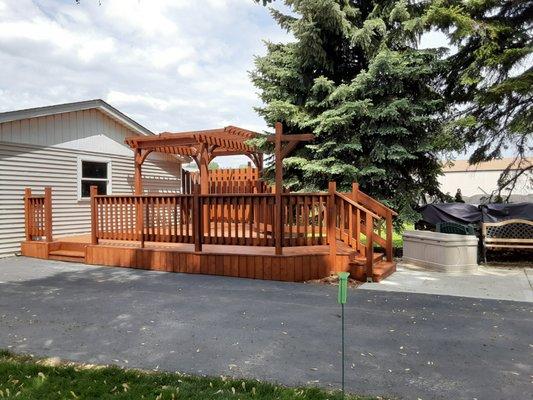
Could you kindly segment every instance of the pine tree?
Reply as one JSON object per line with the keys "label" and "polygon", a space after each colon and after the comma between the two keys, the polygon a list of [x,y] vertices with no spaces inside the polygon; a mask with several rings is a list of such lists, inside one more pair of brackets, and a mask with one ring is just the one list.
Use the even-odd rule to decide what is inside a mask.
{"label": "pine tree", "polygon": [[450,148],[450,140],[443,136],[442,125],[446,104],[437,89],[439,75],[444,69],[439,50],[417,50],[417,40],[424,29],[423,4],[404,0],[375,1],[321,0],[285,0],[292,12],[289,16],[271,8],[273,18],[295,37],[295,41],[283,44],[267,42],[267,55],[256,58],[252,79],[265,105],[257,110],[271,126],[275,121],[283,121],[285,130],[291,133],[313,132],[317,137],[314,143],[300,146],[291,158],[285,159],[285,183],[293,189],[324,190],[330,180],[336,181],[341,190],[347,190],[353,181],[358,181],[362,190],[397,209],[404,219],[414,218],[413,207],[423,195],[440,196],[437,178],[441,168],[437,153]]}
{"label": "pine tree", "polygon": [[449,127],[459,139],[475,149],[470,158],[470,163],[475,164],[501,157],[504,149],[510,149],[515,155],[514,166],[519,168],[517,174],[509,168],[500,177],[498,196],[504,189],[510,195],[518,177],[522,175],[532,177],[533,165],[525,156],[533,151],[533,63],[531,58],[532,50],[533,1],[485,0],[468,1],[452,0],[435,0],[427,12],[428,22],[441,29],[447,34],[451,44],[457,48],[457,52],[449,57],[449,69],[445,80],[447,101],[456,106]]}

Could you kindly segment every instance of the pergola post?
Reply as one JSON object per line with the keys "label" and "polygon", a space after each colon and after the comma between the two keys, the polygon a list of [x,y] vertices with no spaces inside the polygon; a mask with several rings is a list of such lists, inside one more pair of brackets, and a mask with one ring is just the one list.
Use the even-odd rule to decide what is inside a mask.
{"label": "pergola post", "polygon": [[282,166],[282,150],[281,146],[282,142],[283,127],[281,122],[277,122],[275,125],[275,198],[275,241],[275,255],[282,255],[283,226],[282,209],[282,195],[283,186],[282,181],[283,177]]}
{"label": "pergola post", "polygon": [[[142,170],[142,165],[146,159],[146,157],[154,150],[150,149],[143,150],[139,148],[134,148],[134,162],[135,166],[134,175],[134,194],[137,196],[141,196],[143,193]],[[136,222],[136,230],[137,234],[140,239],[140,248],[144,247],[144,211],[143,202],[142,198],[135,202]]]}
{"label": "pergola post", "polygon": [[209,166],[210,156],[207,148],[205,145],[201,145],[199,151],[198,160],[197,162],[200,173],[200,194],[209,194]]}
{"label": "pergola post", "polygon": [[142,195],[143,190],[142,179],[142,165],[143,161],[142,156],[141,149],[137,148],[135,149],[134,160],[135,165],[134,178],[134,194],[137,195]]}

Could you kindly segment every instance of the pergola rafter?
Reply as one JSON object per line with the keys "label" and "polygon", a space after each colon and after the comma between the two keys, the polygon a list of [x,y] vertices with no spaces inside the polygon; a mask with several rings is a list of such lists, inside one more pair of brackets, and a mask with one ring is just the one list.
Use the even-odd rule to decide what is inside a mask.
{"label": "pergola rafter", "polygon": [[200,172],[200,190],[202,194],[208,193],[208,165],[216,156],[243,155],[249,157],[261,172],[263,165],[263,154],[247,143],[248,140],[257,137],[259,133],[233,126],[228,126],[224,128],[198,131],[178,132],[164,132],[156,136],[140,137],[128,137],[125,141],[135,152],[135,194],[142,194],[142,181],[141,177],[142,165],[148,155],[152,152],[185,156],[190,157],[196,162]]}

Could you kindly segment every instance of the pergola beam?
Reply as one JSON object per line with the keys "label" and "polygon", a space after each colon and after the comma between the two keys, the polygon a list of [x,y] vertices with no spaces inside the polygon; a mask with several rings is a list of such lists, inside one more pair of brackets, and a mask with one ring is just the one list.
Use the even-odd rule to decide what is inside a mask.
{"label": "pergola beam", "polygon": [[263,166],[263,156],[252,146],[246,143],[250,138],[258,137],[258,133],[233,126],[228,126],[218,129],[183,132],[182,133],[164,132],[156,136],[138,136],[126,138],[125,142],[135,151],[135,193],[142,194],[142,183],[141,172],[143,163],[150,152],[156,152],[186,156],[193,158],[197,164],[200,171],[201,194],[209,193],[208,165],[216,156],[244,155],[250,158],[260,170]]}

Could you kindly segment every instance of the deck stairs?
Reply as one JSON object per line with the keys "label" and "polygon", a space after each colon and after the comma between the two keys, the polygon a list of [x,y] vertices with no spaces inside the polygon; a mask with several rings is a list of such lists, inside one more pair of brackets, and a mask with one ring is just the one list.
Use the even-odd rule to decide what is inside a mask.
{"label": "deck stairs", "polygon": [[[366,257],[360,253],[339,240],[337,240],[337,254],[340,256],[344,255],[348,257],[348,268],[347,272],[350,272],[351,277],[359,281],[366,282]],[[373,282],[379,282],[389,276],[396,271],[396,262],[392,261],[387,261],[383,253],[375,252],[373,255],[373,259],[372,278]]]}
{"label": "deck stairs", "polygon": [[48,253],[48,258],[52,260],[73,262],[84,263],[85,261],[86,249],[87,243],[72,242],[68,242],[59,240],[59,241],[53,243]]}

